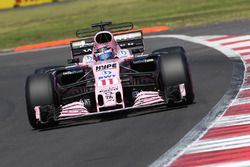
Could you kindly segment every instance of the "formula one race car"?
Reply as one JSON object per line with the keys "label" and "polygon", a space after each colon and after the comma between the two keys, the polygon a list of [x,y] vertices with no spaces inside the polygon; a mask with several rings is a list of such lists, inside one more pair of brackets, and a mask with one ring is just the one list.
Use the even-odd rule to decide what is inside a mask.
{"label": "formula one race car", "polygon": [[141,31],[133,31],[133,23],[112,24],[111,22],[100,22],[102,23],[93,24],[91,28],[77,30],[76,35],[81,40],[71,41],[72,58],[68,60],[69,66],[51,66],[38,69],[26,79],[26,98],[27,110],[29,121],[32,127],[36,129],[46,128],[57,124],[58,122],[68,120],[78,120],[81,118],[99,115],[112,112],[113,113],[120,111],[125,112],[128,110],[141,110],[151,106],[185,105],[193,103],[194,95],[187,60],[183,47],[173,47],[157,50],[150,54],[143,54],[144,50],[143,35]]}

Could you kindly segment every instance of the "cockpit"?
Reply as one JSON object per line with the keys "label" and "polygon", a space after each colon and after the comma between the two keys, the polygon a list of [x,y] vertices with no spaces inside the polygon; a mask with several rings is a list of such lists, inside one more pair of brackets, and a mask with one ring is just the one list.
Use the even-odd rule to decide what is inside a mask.
{"label": "cockpit", "polygon": [[98,49],[96,49],[95,54],[94,54],[97,61],[102,61],[107,60],[115,58],[114,57],[113,49],[112,48],[108,46],[103,46],[105,47],[102,47]]}

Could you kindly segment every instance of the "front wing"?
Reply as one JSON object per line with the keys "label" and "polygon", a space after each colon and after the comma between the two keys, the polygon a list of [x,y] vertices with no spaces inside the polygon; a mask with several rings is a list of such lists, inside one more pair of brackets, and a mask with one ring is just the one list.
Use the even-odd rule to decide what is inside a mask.
{"label": "front wing", "polygon": [[166,102],[160,102],[160,103],[148,105],[132,107],[128,107],[124,109],[118,109],[106,111],[91,113],[74,116],[60,117],[55,118],[54,121],[57,122],[66,122],[68,121],[73,122],[84,121],[94,119],[101,119],[105,117],[116,115],[117,117],[120,113],[120,115],[127,115],[132,113],[135,114],[141,113],[142,114],[150,113],[159,111],[166,110],[167,108]]}

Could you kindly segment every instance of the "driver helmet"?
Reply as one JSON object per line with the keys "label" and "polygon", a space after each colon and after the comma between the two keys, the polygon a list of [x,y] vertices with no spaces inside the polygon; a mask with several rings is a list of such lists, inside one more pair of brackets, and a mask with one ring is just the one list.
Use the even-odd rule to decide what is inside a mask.
{"label": "driver helmet", "polygon": [[110,59],[114,58],[113,57],[113,51],[111,47],[106,46],[101,48],[100,48],[96,50],[95,55],[95,56],[98,61],[102,61]]}

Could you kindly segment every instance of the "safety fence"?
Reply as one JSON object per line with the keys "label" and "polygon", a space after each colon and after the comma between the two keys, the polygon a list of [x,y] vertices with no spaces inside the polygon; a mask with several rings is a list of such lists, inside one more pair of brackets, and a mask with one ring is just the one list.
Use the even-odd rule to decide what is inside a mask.
{"label": "safety fence", "polygon": [[33,5],[37,5],[47,3],[51,3],[56,1],[58,0],[0,0],[0,10],[3,9],[13,8],[17,7],[21,7]]}

